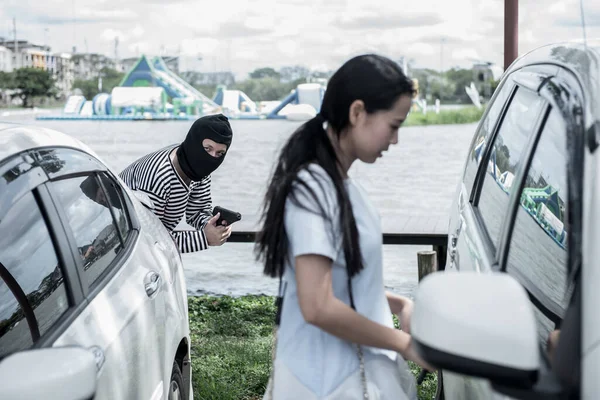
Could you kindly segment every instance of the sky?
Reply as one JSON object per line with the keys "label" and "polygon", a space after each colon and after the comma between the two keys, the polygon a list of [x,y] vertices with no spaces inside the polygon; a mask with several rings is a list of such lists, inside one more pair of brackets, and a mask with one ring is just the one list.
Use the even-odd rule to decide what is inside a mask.
{"label": "sky", "polygon": [[[452,67],[470,67],[474,61],[487,61],[503,65],[503,34],[504,0],[368,0],[121,0],[2,0],[0,11],[0,36],[12,37],[13,17],[16,18],[18,37],[37,43],[50,45],[53,51],[68,52],[75,46],[79,52],[95,52],[115,56],[115,38],[119,38],[118,53],[120,58],[141,55],[180,55],[184,61],[182,68],[207,72],[229,70],[240,77],[257,68],[268,66],[276,68],[289,65],[300,65],[322,70],[336,69],[346,60],[359,53],[374,52],[396,59],[403,56],[414,61],[414,66],[445,70]],[[579,0],[519,0],[519,54],[552,42],[583,38]],[[600,38],[600,0],[583,0],[588,38]]]}

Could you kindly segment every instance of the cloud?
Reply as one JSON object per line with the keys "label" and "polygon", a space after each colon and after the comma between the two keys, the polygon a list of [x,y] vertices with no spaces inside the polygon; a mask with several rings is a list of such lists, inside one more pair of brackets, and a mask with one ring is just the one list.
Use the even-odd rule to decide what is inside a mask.
{"label": "cloud", "polygon": [[[582,28],[582,22],[580,13],[578,11],[577,15],[564,16],[563,13],[557,20],[557,25],[564,27],[573,28]],[[586,27],[600,27],[600,10],[585,10],[584,15],[585,23]]]}
{"label": "cloud", "polygon": [[138,38],[144,35],[145,31],[145,30],[142,26],[138,24],[131,32],[131,33],[134,37]]}
{"label": "cloud", "polygon": [[478,61],[482,59],[482,58],[477,50],[472,48],[462,48],[452,52],[451,57],[455,60],[463,60]]}
{"label": "cloud", "polygon": [[355,17],[342,17],[337,20],[335,24],[338,27],[344,29],[356,29],[360,30],[365,29],[396,29],[410,27],[424,27],[436,25],[442,23],[443,19],[438,14],[419,14],[411,15],[406,13],[389,15],[384,15],[374,12]]}
{"label": "cloud", "polygon": [[107,41],[113,41],[117,36],[119,39],[119,41],[123,42],[128,40],[128,36],[124,34],[120,31],[112,29],[106,29],[101,33],[101,38]]}
{"label": "cloud", "polygon": [[259,26],[255,25],[251,26],[245,23],[241,23],[237,21],[229,21],[219,26],[215,36],[221,38],[235,38],[242,37],[246,38],[250,36],[259,36],[264,35],[269,33],[273,30],[265,26]]}
{"label": "cloud", "polygon": [[[474,58],[503,65],[504,0],[426,0],[414,2],[378,0],[254,0],[250,2],[239,0],[220,0],[216,2],[202,2],[195,0],[74,0],[0,0],[0,26],[7,27],[0,35],[5,36],[12,23],[12,16],[16,17],[19,37],[38,43],[45,41],[57,52],[71,51],[72,47],[112,55],[114,51],[114,37],[120,38],[119,57],[131,57],[143,52],[151,56],[163,53],[204,57],[204,61],[195,64],[206,70],[230,69],[240,77],[257,67],[301,64],[334,69],[351,56],[364,52],[376,52],[398,60],[402,56],[415,60],[416,65],[438,69],[442,52],[444,68],[471,66]],[[519,5],[519,53],[523,54],[543,44],[582,38],[578,0],[552,0],[542,7],[535,0],[520,0]],[[600,37],[600,1],[584,0],[588,38]]]}
{"label": "cloud", "polygon": [[208,38],[184,39],[181,43],[181,50],[183,54],[190,55],[197,55],[201,53],[212,53],[217,49],[219,42],[217,39],[206,37]]}
{"label": "cloud", "polygon": [[83,17],[83,20],[87,18],[98,21],[115,22],[130,21],[137,20],[139,14],[130,9],[117,9],[105,10],[94,8],[83,8],[76,11],[76,18]]}

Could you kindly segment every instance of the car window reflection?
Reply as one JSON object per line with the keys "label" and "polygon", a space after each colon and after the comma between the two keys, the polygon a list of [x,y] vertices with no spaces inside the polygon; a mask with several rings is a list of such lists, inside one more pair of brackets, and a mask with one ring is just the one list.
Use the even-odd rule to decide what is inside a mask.
{"label": "car window reflection", "polygon": [[[33,341],[32,333],[25,318],[25,310],[18,303],[15,292],[21,292],[26,295],[28,304],[34,313],[39,334],[43,335],[68,308],[68,299],[63,276],[48,229],[33,195],[29,192],[15,203],[4,216],[0,224],[0,263],[4,269],[0,283],[0,357],[30,347]],[[8,274],[15,280],[17,287],[9,286]]]}
{"label": "car window reflection", "polygon": [[[566,289],[567,265],[567,230],[566,137],[566,126],[559,113],[553,110],[546,122],[530,165],[520,197],[520,202],[512,235],[507,264],[507,272],[516,276],[533,295],[553,313],[562,318],[566,305],[567,294]],[[536,314],[541,341],[546,339],[555,325],[539,311]]]}
{"label": "car window reflection", "polygon": [[109,201],[103,189],[98,182],[96,175],[91,175],[86,177],[80,177],[61,180],[52,183],[60,199],[72,231],[83,262],[84,275],[89,285],[94,283],[108,267],[115,257],[120,245],[120,239],[109,208]]}
{"label": "car window reflection", "polygon": [[533,134],[538,117],[545,103],[537,94],[526,89],[519,88],[511,102],[495,140],[488,164],[478,205],[482,217],[492,242],[497,246],[500,238],[500,230],[505,219],[509,196],[512,190],[514,178],[518,174],[521,167],[522,153],[525,149],[530,138]]}

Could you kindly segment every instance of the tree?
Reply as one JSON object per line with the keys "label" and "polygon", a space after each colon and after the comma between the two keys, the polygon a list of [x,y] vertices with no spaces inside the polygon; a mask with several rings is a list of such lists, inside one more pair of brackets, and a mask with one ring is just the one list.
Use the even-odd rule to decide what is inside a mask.
{"label": "tree", "polygon": [[306,80],[306,78],[310,76],[310,70],[303,66],[297,65],[295,66],[290,66],[282,67],[279,71],[280,77],[282,82],[290,82],[300,80]]}
{"label": "tree", "polygon": [[98,92],[98,85],[97,81],[93,80],[88,80],[76,79],[73,84],[73,89],[77,89],[81,90],[83,96],[87,99],[92,99]]}
{"label": "tree", "polygon": [[102,92],[110,93],[114,87],[118,86],[124,76],[124,74],[114,69],[107,67],[103,67],[99,72],[100,77],[102,77]]}
{"label": "tree", "polygon": [[0,71],[0,89],[5,89],[12,88],[13,86],[13,75],[12,73]]}
{"label": "tree", "polygon": [[470,99],[466,93],[465,88],[469,86],[474,80],[473,75],[473,71],[470,69],[466,69],[454,68],[446,72],[445,75],[447,80],[454,83],[455,87],[453,93],[446,93],[450,100],[457,102],[464,103],[470,103]]}
{"label": "tree", "polygon": [[233,89],[237,89],[242,91],[254,101],[272,101],[279,100],[290,93],[291,90],[296,88],[297,84],[297,81],[289,83],[281,83],[278,79],[272,78],[263,78],[261,79],[250,79],[237,83],[233,87]]}
{"label": "tree", "polygon": [[37,68],[31,68],[19,68],[13,72],[12,89],[16,89],[18,91],[12,97],[19,97],[23,102],[23,107],[28,107],[31,101],[31,106],[33,106],[33,99],[37,96],[49,97],[54,95],[56,90],[54,86],[54,80],[48,71]]}
{"label": "tree", "polygon": [[91,99],[101,91],[98,90],[99,82],[99,78],[102,78],[102,93],[110,93],[114,87],[118,86],[123,78],[124,74],[108,67],[103,67],[98,74],[98,78],[89,79],[89,80],[76,79],[73,84],[73,88],[81,89],[83,96],[87,99]]}
{"label": "tree", "polygon": [[265,68],[260,68],[255,70],[249,74],[250,78],[255,79],[270,78],[274,78],[278,80],[281,78],[280,74],[272,68],[270,67],[263,67]]}

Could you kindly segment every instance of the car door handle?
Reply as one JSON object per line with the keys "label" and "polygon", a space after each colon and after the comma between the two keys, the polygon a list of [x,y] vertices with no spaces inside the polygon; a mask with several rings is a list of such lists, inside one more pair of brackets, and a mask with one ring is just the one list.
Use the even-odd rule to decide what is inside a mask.
{"label": "car door handle", "polygon": [[458,235],[454,234],[450,236],[449,257],[451,265],[452,263],[453,265],[456,259],[457,251],[457,236]]}
{"label": "car door handle", "polygon": [[458,249],[457,251],[458,239],[460,234],[463,227],[465,223],[464,216],[460,215],[459,225],[453,234],[449,235],[449,256],[450,266],[454,265],[457,261]]}
{"label": "car door handle", "polygon": [[97,368],[98,374],[105,362],[105,358],[103,350],[98,346],[93,345],[89,349],[92,353],[94,357]]}
{"label": "car door handle", "polygon": [[144,285],[147,296],[151,298],[157,293],[160,288],[161,278],[159,274],[153,271],[147,274],[144,280]]}

